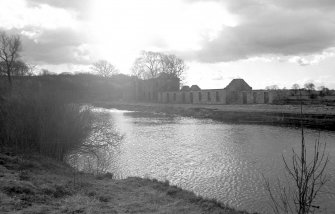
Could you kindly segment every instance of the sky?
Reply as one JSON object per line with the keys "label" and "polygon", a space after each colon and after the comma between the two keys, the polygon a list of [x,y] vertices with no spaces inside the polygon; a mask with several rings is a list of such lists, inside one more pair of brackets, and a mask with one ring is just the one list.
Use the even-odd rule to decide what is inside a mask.
{"label": "sky", "polygon": [[56,73],[88,71],[91,63],[101,59],[109,60],[121,73],[130,74],[130,68],[142,50],[174,54],[184,60],[188,66],[184,83],[190,85],[196,84],[203,88],[224,88],[233,78],[243,78],[255,89],[261,89],[271,85],[289,88],[295,83],[302,85],[307,82],[312,82],[317,86],[324,86],[335,89],[335,0],[329,0],[56,0],[0,0],[0,29],[21,36],[23,44],[22,58],[29,63]]}

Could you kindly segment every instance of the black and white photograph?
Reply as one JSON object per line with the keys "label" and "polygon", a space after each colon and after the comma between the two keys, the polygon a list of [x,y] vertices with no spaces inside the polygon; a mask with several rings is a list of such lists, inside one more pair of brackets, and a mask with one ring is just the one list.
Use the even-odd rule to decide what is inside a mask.
{"label": "black and white photograph", "polygon": [[0,214],[121,214],[125,213],[196,214],[335,214],[335,0],[0,0]]}

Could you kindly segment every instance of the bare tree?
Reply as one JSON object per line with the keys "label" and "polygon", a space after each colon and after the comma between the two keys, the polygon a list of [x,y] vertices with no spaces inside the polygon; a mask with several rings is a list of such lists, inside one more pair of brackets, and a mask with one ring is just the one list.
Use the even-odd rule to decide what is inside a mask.
{"label": "bare tree", "polygon": [[[15,61],[14,61],[12,66],[11,77],[16,76],[32,76],[36,66],[28,64],[21,60],[17,60]],[[6,71],[6,63],[3,61],[1,61],[0,64],[0,70],[2,71]],[[0,75],[6,75],[7,77],[7,72],[0,72]]]}
{"label": "bare tree", "polygon": [[0,60],[2,64],[3,62],[3,66],[0,66],[0,72],[6,75],[8,78],[9,83],[12,84],[12,76],[15,69],[15,62],[18,60],[20,51],[22,50],[22,45],[21,40],[19,35],[9,35],[5,32],[0,32]]}
{"label": "bare tree", "polygon": [[142,51],[140,57],[136,59],[132,68],[132,70],[133,74],[140,78],[147,79],[154,78],[158,77],[161,72],[162,72],[161,59],[161,54],[157,52],[146,51]]}
{"label": "bare tree", "polygon": [[100,60],[96,62],[91,66],[91,70],[104,77],[110,77],[118,73],[118,71],[116,67],[106,60]]}
{"label": "bare tree", "polygon": [[271,86],[266,86],[265,90],[266,89],[267,90],[279,90],[279,86],[277,85],[269,85]]}
{"label": "bare tree", "polygon": [[139,77],[137,78],[146,79],[155,78],[164,73],[165,74],[170,77],[176,77],[181,78],[184,72],[186,71],[187,67],[184,61],[174,55],[167,55],[162,53],[156,52],[146,51],[142,51],[141,56],[136,59],[133,65],[132,70],[133,75]]}
{"label": "bare tree", "polygon": [[141,58],[137,58],[134,63],[131,69],[132,72],[132,76],[135,76],[139,78],[140,79],[144,79],[145,77],[145,70],[143,65],[142,60]]}
{"label": "bare tree", "polygon": [[304,130],[302,122],[302,104],[301,107],[301,151],[298,153],[292,148],[292,158],[290,163],[282,156],[286,171],[293,182],[293,188],[283,185],[278,179],[277,188],[277,192],[273,191],[269,182],[270,181],[266,181],[266,188],[269,193],[274,213],[278,214],[285,213],[292,213],[305,214],[314,213],[315,209],[321,208],[315,203],[315,200],[320,193],[321,189],[326,185],[328,175],[327,177],[326,169],[328,162],[328,156],[325,154],[326,146],[321,147],[319,139],[315,142],[313,152],[310,161],[308,160],[305,140],[304,135]]}
{"label": "bare tree", "polygon": [[304,88],[305,88],[310,92],[314,90],[315,90],[315,86],[314,83],[310,82],[304,84]]}
{"label": "bare tree", "polygon": [[163,69],[162,69],[164,73],[168,74],[171,77],[175,77],[182,78],[185,71],[186,71],[187,67],[184,61],[174,55],[161,55],[161,61]]}
{"label": "bare tree", "polygon": [[322,85],[317,88],[319,91],[323,91],[326,87]]}
{"label": "bare tree", "polygon": [[292,85],[291,89],[293,89],[295,95],[296,94],[297,94],[300,89],[300,85],[296,83]]}
{"label": "bare tree", "polygon": [[323,86],[319,86],[318,89],[320,92],[319,93],[321,97],[322,95],[322,97],[330,94],[330,91],[327,87]]}
{"label": "bare tree", "polygon": [[27,67],[28,65],[28,70],[29,70],[27,74],[25,75],[30,76],[37,75],[39,67],[38,69],[38,65],[29,63],[26,63]]}
{"label": "bare tree", "polygon": [[29,75],[30,71],[30,68],[26,63],[21,60],[18,60],[13,63],[12,75],[15,76],[29,76],[30,74]]}
{"label": "bare tree", "polygon": [[291,88],[294,90],[299,90],[300,89],[300,85],[296,83],[294,84],[293,84]]}

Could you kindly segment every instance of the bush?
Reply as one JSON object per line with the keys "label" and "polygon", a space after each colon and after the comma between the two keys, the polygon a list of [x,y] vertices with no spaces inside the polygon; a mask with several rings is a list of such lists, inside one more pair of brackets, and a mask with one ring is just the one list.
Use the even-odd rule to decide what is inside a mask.
{"label": "bush", "polygon": [[[310,155],[307,155],[307,152],[303,122],[301,118],[301,146],[300,151],[296,152],[293,148],[292,153],[291,160],[289,161],[283,157],[286,173],[291,180],[287,182],[288,184],[283,184],[278,178],[277,186],[271,188],[270,182],[265,179],[265,187],[269,194],[270,199],[273,212],[277,214],[286,213],[308,214],[313,213],[321,207],[317,203],[317,198],[322,191],[321,190],[327,186],[325,186],[328,180],[328,174],[326,170],[329,161],[328,156],[326,153],[326,143],[323,147],[320,143],[320,136],[316,141]],[[301,107],[300,114],[302,119],[303,117],[302,104]],[[292,187],[289,186],[291,181]]]}
{"label": "bush", "polygon": [[36,152],[62,161],[68,153],[78,148],[86,137],[91,127],[91,112],[89,108],[85,108],[79,105],[73,104],[69,104],[62,99],[63,95],[54,91],[46,91],[41,88],[28,87],[30,85],[24,85],[19,88],[14,87],[7,93],[1,96],[4,98],[0,102],[0,149],[7,148],[11,148],[17,153],[26,154],[32,152]]}

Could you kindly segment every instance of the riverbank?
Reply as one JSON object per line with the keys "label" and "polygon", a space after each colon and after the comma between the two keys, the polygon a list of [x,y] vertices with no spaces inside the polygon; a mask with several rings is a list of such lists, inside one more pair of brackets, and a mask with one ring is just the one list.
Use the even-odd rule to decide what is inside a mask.
{"label": "riverbank", "polygon": [[[207,118],[229,123],[265,124],[269,125],[292,126],[299,127],[301,123],[300,105],[265,105],[260,104],[254,105],[202,105],[180,104],[169,104],[147,103],[122,103],[101,102],[92,104],[97,107],[112,108],[127,110],[173,114],[198,118]],[[304,127],[323,130],[328,130],[335,131],[335,106],[317,105],[303,105],[303,120]]]}
{"label": "riverbank", "polygon": [[35,156],[26,158],[0,153],[0,212],[3,213],[211,213],[234,214],[247,214],[246,212],[242,212],[229,208],[214,200],[208,200],[197,196],[191,192],[183,190],[166,182],[135,177],[119,180],[113,179],[111,174],[106,174],[99,176],[95,176],[77,172],[67,165],[49,158]]}

